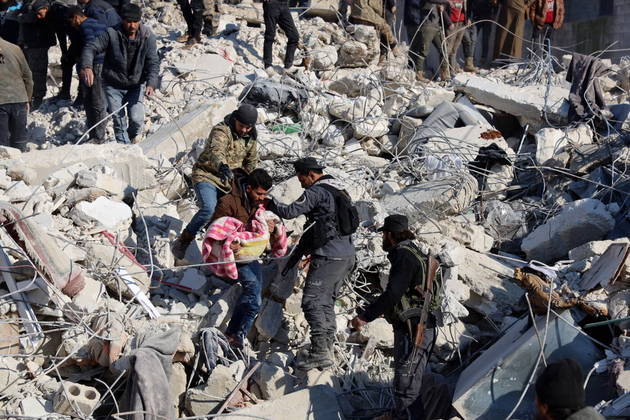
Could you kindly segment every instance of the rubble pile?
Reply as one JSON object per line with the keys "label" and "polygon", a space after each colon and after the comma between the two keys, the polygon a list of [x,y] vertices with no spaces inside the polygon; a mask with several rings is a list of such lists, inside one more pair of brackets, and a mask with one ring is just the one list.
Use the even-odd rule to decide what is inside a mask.
{"label": "rubble pile", "polygon": [[[429,364],[437,384],[448,383],[454,391],[452,416],[466,418],[528,417],[533,411],[532,397],[516,404],[540,358],[575,357],[590,374],[586,397],[604,416],[630,416],[630,345],[629,174],[627,60],[606,64],[610,72],[600,81],[614,119],[569,121],[567,58],[548,73],[534,60],[472,74],[459,73],[451,82],[417,82],[403,55],[378,65],[378,36],[374,28],[360,25],[340,26],[326,5],[313,6],[310,19],[295,19],[303,43],[296,57],[297,72],[270,76],[261,69],[262,13],[258,3],[225,4],[215,27],[219,34],[186,51],[174,40],[185,25],[175,2],[148,1],[146,22],[158,36],[161,87],[147,103],[145,130],[140,144],[86,144],[84,118],[66,102],[48,100],[30,117],[28,153],[0,146],[0,207],[3,271],[0,286],[0,413],[6,416],[104,418],[135,410],[170,410],[174,417],[230,413],[276,419],[357,417],[381,412],[391,407],[393,330],[382,318],[357,331],[349,330],[348,321],[385,286],[389,264],[375,228],[390,213],[407,214],[423,251],[439,258],[444,286],[437,338]],[[257,105],[260,163],[275,179],[272,195],[286,204],[298,198],[302,191],[289,163],[308,154],[326,163],[326,171],[345,182],[362,223],[354,237],[358,263],[338,295],[335,364],[330,370],[296,370],[294,360],[308,343],[308,327],[301,306],[304,271],[295,269],[283,277],[284,258],[265,260],[263,304],[243,351],[230,348],[222,335],[240,292],[240,285],[214,276],[202,261],[199,245],[190,247],[184,264],[177,265],[169,246],[197,210],[189,175],[212,127],[243,101]],[[294,242],[302,233],[303,218],[285,222]],[[274,47],[275,61],[281,60],[286,39],[282,33]],[[310,69],[300,67],[306,55],[312,59]]]}

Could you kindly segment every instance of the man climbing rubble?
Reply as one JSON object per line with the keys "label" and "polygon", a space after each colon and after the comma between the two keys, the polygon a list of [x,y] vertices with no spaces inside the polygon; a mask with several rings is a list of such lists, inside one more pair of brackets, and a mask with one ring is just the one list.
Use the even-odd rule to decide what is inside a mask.
{"label": "man climbing rubble", "polygon": [[[345,277],[350,273],[355,261],[355,251],[350,233],[353,229],[340,225],[340,213],[351,208],[340,208],[340,204],[345,198],[347,206],[352,204],[341,182],[329,175],[324,175],[323,168],[312,156],[295,161],[294,166],[297,177],[305,191],[298,200],[288,205],[270,201],[267,208],[283,218],[292,219],[302,215],[307,215],[306,229],[297,247],[292,251],[294,256],[310,255],[311,260],[303,291],[302,308],[310,328],[311,344],[307,356],[298,360],[297,367],[305,370],[330,367],[333,363],[332,352],[336,330],[336,320],[334,310],[334,303],[339,289]],[[356,223],[350,222],[356,230],[357,218]]]}
{"label": "man climbing rubble", "polygon": [[[231,191],[220,198],[212,219],[213,221],[225,216],[234,218],[247,225],[256,211],[267,199],[267,194],[273,183],[271,176],[263,169],[254,169],[249,175],[236,175],[232,182]],[[238,264],[238,280],[242,287],[242,292],[236,304],[233,314],[225,331],[229,343],[236,348],[242,348],[244,339],[247,335],[257,315],[261,305],[262,279],[259,262],[255,260],[251,262]],[[232,248],[237,257],[241,246],[237,243]],[[274,224],[269,222],[268,227],[270,233],[274,232]]]}
{"label": "man climbing rubble", "polygon": [[234,169],[241,168],[247,173],[253,172],[258,163],[257,140],[257,132],[255,126],[258,116],[256,108],[248,104],[243,104],[235,111],[225,117],[224,121],[216,125],[211,131],[204,148],[193,168],[192,177],[195,192],[200,204],[200,208],[174,243],[172,249],[173,255],[178,259],[184,259],[187,248],[200,230],[209,222],[213,215],[219,194],[230,192]]}
{"label": "man climbing rubble", "polygon": [[435,319],[431,311],[438,308],[441,297],[441,277],[437,271],[439,265],[435,259],[424,255],[414,243],[415,235],[409,230],[407,216],[395,214],[387,217],[379,231],[383,232],[383,249],[387,252],[391,267],[386,290],[359,315],[351,320],[352,327],[358,330],[368,323],[383,315],[392,324],[394,331],[394,409],[390,416],[381,418],[406,419],[422,419],[424,410],[420,395],[423,374],[433,346],[435,335],[434,331]]}
{"label": "man climbing rubble", "polygon": [[388,51],[391,49],[394,55],[398,55],[399,51],[394,33],[391,27],[385,19],[385,8],[395,15],[396,9],[395,2],[391,0],[346,0],[351,4],[350,23],[361,25],[368,25],[374,27],[380,35],[380,63],[384,63],[387,59]]}
{"label": "man climbing rubble", "polygon": [[113,113],[114,132],[116,141],[123,143],[136,142],[144,123],[144,96],[151,97],[158,84],[159,63],[156,46],[156,38],[152,31],[140,22],[142,13],[140,7],[134,4],[128,4],[122,8],[122,23],[118,26],[111,28],[86,45],[82,52],[81,65],[82,69],[80,75],[86,86],[91,87],[95,82],[94,66],[96,57],[104,53],[102,72],[105,94],[108,106],[108,112]]}

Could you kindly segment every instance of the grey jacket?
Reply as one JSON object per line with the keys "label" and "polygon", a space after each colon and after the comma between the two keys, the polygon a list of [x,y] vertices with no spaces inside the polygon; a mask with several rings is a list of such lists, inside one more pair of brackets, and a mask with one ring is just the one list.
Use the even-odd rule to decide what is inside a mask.
{"label": "grey jacket", "polygon": [[574,413],[565,420],[602,420],[606,419],[593,408],[588,406]]}
{"label": "grey jacket", "polygon": [[147,86],[157,88],[159,71],[159,64],[156,46],[156,38],[149,28],[141,24],[138,31],[137,39],[138,45],[134,57],[127,57],[127,49],[130,41],[124,33],[120,25],[114,28],[109,28],[97,38],[86,45],[82,52],[81,63],[81,68],[92,68],[95,56],[105,53],[102,76],[105,83],[119,89],[129,89],[146,82]]}
{"label": "grey jacket", "polygon": [[32,95],[33,87],[33,81],[31,72],[21,49],[16,45],[8,42],[0,38],[0,104],[21,103],[29,102]]}
{"label": "grey jacket", "polygon": [[314,255],[329,257],[349,257],[354,255],[355,251],[352,242],[351,235],[344,236],[340,236],[337,231],[335,202],[332,193],[320,185],[320,183],[327,183],[338,189],[344,189],[343,185],[337,180],[333,178],[327,178],[319,181],[305,190],[301,197],[294,202],[287,205],[275,202],[271,210],[281,217],[287,219],[292,219],[305,214],[307,218],[307,225],[313,220],[324,217],[327,221],[328,228],[333,238],[312,253]]}

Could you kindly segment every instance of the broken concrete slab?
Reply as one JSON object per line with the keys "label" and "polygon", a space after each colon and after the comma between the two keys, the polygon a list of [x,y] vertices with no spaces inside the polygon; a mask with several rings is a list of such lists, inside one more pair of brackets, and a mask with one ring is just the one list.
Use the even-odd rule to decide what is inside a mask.
{"label": "broken concrete slab", "polygon": [[[528,317],[523,317],[506,331],[504,335],[464,370],[459,377],[453,398],[453,406],[463,418],[487,420],[506,417],[515,406],[536,365],[540,349],[539,341]],[[602,352],[586,337],[580,333],[568,310],[560,314],[562,320],[552,314],[549,324],[544,353],[548,363],[567,357],[575,359],[586,373],[602,356]],[[607,387],[601,387],[606,378],[592,376],[586,390],[587,405],[593,405],[605,398],[601,391]],[[533,387],[530,387],[522,403],[513,415],[514,418],[529,418],[533,415],[534,405],[525,403],[533,400]],[[538,331],[545,331],[545,316],[539,316],[536,320]]]}
{"label": "broken concrete slab", "polygon": [[380,200],[381,204],[388,213],[397,213],[406,214],[412,221],[422,217],[422,212],[434,216],[441,213],[450,215],[457,214],[470,207],[478,193],[478,183],[476,179],[467,173],[462,173],[433,181],[428,181],[407,187],[394,194],[389,195]]}
{"label": "broken concrete slab", "polygon": [[275,399],[279,398],[293,390],[295,383],[294,377],[290,375],[281,367],[268,363],[263,363],[256,373],[253,378],[258,385],[262,393],[263,398],[268,399]]}
{"label": "broken concrete slab", "polygon": [[588,198],[569,203],[563,207],[562,211],[537,228],[524,238],[520,248],[526,253],[529,260],[534,259],[545,263],[552,262],[567,255],[568,251],[587,242],[600,239],[613,229],[615,222],[603,203],[596,199]]}
{"label": "broken concrete slab", "polygon": [[546,85],[532,85],[524,87],[509,85],[501,81],[461,72],[452,79],[456,90],[464,92],[474,101],[481,104],[487,105],[517,117],[522,126],[529,124],[534,133],[545,124],[542,116],[545,115],[552,122],[563,124],[567,124],[569,105],[567,100],[570,90],[559,86],[551,86],[548,91]]}
{"label": "broken concrete slab", "polygon": [[175,65],[176,71],[181,75],[185,75],[193,80],[202,81],[210,86],[219,87],[223,85],[227,76],[232,73],[234,62],[227,59],[223,56],[218,54],[207,54],[207,53],[195,57],[193,60],[180,62]]}
{"label": "broken concrete slab", "polygon": [[97,229],[106,230],[112,232],[122,232],[127,231],[131,224],[132,212],[128,205],[121,202],[114,201],[105,197],[99,197],[93,202],[83,201],[76,205],[71,212],[70,215],[76,225],[88,229]]}
{"label": "broken concrete slab", "polygon": [[[34,171],[35,175],[34,183],[41,184],[52,174],[61,169],[68,168],[77,163],[83,163],[83,170],[107,162],[108,166],[113,169],[116,177],[139,189],[150,188],[155,182],[153,173],[150,169],[151,165],[144,155],[138,145],[126,145],[114,142],[110,142],[102,145],[91,144],[87,145],[66,145],[44,150],[37,150],[23,153],[19,161],[0,161],[0,167],[9,167],[3,166],[10,162],[11,165],[27,166]],[[77,171],[72,176],[72,182],[75,175]]]}
{"label": "broken concrete slab", "polygon": [[565,151],[569,145],[573,147],[581,146],[593,143],[593,132],[589,125],[582,124],[577,127],[562,130],[553,128],[544,128],[540,130],[535,134],[536,144],[536,161],[540,164],[544,164],[556,155]]}
{"label": "broken concrete slab", "polygon": [[226,115],[236,109],[237,105],[236,97],[228,97],[219,102],[209,102],[201,103],[191,110],[179,116],[176,120],[161,127],[144,141],[138,144],[147,157],[152,157],[160,154],[169,159],[175,158],[189,150],[195,140],[199,138],[207,139],[212,127],[222,121]]}
{"label": "broken concrete slab", "polygon": [[[326,419],[327,420],[342,420],[341,410],[337,402],[337,396],[333,388],[325,385],[318,385],[285,395],[279,398],[233,412],[230,416],[237,420],[250,420],[252,415],[277,420],[293,420],[297,419],[312,420]],[[286,409],[290,406],[290,410]]]}

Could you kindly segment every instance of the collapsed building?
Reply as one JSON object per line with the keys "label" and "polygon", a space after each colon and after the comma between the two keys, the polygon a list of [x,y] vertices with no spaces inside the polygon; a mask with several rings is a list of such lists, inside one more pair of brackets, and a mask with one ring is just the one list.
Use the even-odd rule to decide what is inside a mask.
{"label": "collapsed building", "polygon": [[[301,53],[312,57],[311,69],[271,78],[261,69],[262,11],[258,3],[222,4],[216,35],[190,50],[182,50],[173,38],[184,24],[174,2],[149,1],[146,20],[159,38],[161,88],[147,103],[146,137],[138,144],[87,144],[82,116],[68,104],[47,101],[31,117],[29,152],[0,147],[2,278],[0,286],[0,409],[4,416],[22,418],[142,418],[152,412],[199,418],[230,412],[236,418],[371,418],[391,407],[393,332],[383,319],[354,332],[347,322],[384,287],[389,265],[375,229],[389,213],[407,214],[424,251],[440,258],[445,287],[438,334],[423,387],[423,397],[439,400],[434,411],[450,418],[533,418],[532,378],[548,362],[563,357],[574,357],[587,373],[587,402],[611,419],[630,416],[629,251],[629,106],[630,61],[598,61],[605,71],[586,86],[603,97],[605,108],[579,107],[584,91],[565,80],[574,57],[538,57],[473,74],[459,73],[448,83],[419,83],[402,55],[378,66],[378,34],[371,26],[341,27],[330,4],[314,2],[308,19],[296,20],[304,41]],[[260,163],[277,181],[271,194],[281,202],[294,201],[302,192],[290,162],[310,154],[325,162],[330,173],[345,182],[363,221],[354,238],[358,265],[346,281],[336,303],[337,326],[334,367],[303,372],[293,368],[296,355],[307,343],[307,325],[300,304],[304,273],[295,269],[282,276],[283,258],[265,261],[263,305],[242,352],[232,350],[221,337],[241,288],[211,275],[197,247],[189,248],[185,264],[176,265],[169,246],[197,209],[188,177],[211,129],[242,101],[257,105]],[[294,240],[301,236],[303,220],[286,222]],[[281,41],[273,53],[281,58]]]}

